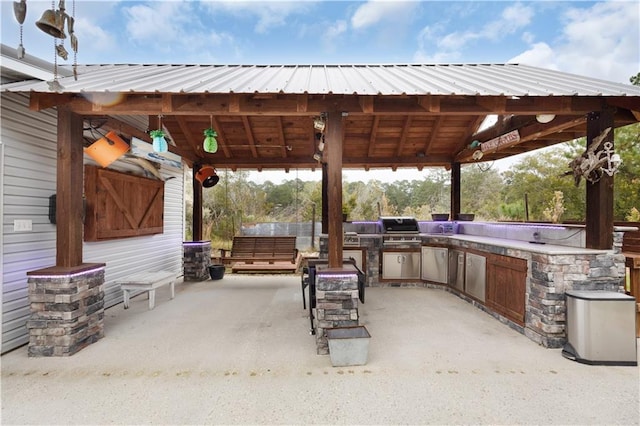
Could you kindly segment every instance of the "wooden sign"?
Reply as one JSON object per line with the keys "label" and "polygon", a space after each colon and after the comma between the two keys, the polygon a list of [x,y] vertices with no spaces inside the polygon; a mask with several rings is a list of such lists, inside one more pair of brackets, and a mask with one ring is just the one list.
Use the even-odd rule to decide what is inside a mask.
{"label": "wooden sign", "polygon": [[481,143],[480,147],[482,152],[495,151],[499,149],[503,148],[517,144],[520,140],[520,136],[518,130],[514,130],[505,134]]}

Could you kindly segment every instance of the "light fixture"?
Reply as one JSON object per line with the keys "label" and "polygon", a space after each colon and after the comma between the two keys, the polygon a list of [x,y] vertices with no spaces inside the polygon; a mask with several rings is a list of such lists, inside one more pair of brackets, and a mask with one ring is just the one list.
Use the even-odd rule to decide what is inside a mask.
{"label": "light fixture", "polygon": [[214,187],[219,181],[219,177],[216,172],[214,167],[210,166],[203,166],[196,172],[195,177],[201,184],[205,188]]}
{"label": "light fixture", "polygon": [[159,124],[159,128],[150,132],[150,136],[152,140],[153,151],[160,153],[168,151],[168,146],[167,142],[165,138],[165,133],[162,127],[162,116],[160,115],[158,116]]}
{"label": "light fixture", "polygon": [[98,163],[101,167],[107,167],[123,155],[129,150],[129,145],[123,140],[113,131],[109,131],[105,136],[96,141],[88,147],[84,148],[84,152]]}
{"label": "light fixture", "polygon": [[324,119],[321,115],[321,117],[318,117],[314,118],[314,123],[313,121],[314,127],[315,129],[321,132],[322,132],[325,130],[326,124]]}
{"label": "light fixture", "polygon": [[316,160],[318,162],[320,162],[322,159],[322,154],[320,152],[316,152],[315,154],[314,152],[313,159]]}
{"label": "light fixture", "polygon": [[218,144],[216,138],[218,136],[216,131],[213,128],[213,120],[212,115],[210,118],[211,122],[209,128],[204,130],[203,134],[204,134],[205,138],[203,142],[203,148],[205,152],[212,153],[216,153],[218,149]]}
{"label": "light fixture", "polygon": [[472,158],[477,161],[483,158],[483,152],[481,150],[477,150],[472,154]]}
{"label": "light fixture", "polygon": [[556,117],[555,114],[539,114],[537,115],[536,116],[536,121],[537,121],[542,124],[545,124],[551,122]]}

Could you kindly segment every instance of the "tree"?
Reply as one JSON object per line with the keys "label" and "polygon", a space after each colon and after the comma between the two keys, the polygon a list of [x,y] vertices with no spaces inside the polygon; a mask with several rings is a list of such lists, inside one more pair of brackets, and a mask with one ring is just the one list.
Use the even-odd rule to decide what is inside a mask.
{"label": "tree", "polygon": [[[526,220],[526,215],[524,209],[525,197],[528,201],[529,213],[529,220],[536,221],[545,220],[543,212],[545,208],[554,197],[556,191],[562,192],[566,210],[564,214],[564,219],[584,220],[585,212],[585,196],[584,181],[576,188],[572,178],[564,174],[568,169],[568,162],[574,152],[571,146],[565,145],[554,147],[547,151],[532,154],[527,156],[503,173],[505,184],[502,195],[501,215],[504,219],[519,220]],[[518,217],[509,216],[515,214],[522,215]]]}
{"label": "tree", "polygon": [[498,171],[492,168],[485,169],[475,165],[466,166],[461,169],[461,213],[474,213],[477,220],[498,220],[501,216],[500,211],[501,195],[504,184],[503,180]]}

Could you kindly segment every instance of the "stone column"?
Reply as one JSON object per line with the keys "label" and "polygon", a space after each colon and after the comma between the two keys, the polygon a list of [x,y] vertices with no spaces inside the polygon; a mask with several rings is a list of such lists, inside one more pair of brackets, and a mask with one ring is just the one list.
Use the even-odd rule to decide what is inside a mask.
{"label": "stone column", "polygon": [[30,304],[31,316],[27,323],[30,336],[28,351],[29,357],[60,356],[70,356],[87,346],[97,341],[104,336],[104,264],[84,264],[76,268],[49,268],[28,273],[28,293]]}
{"label": "stone column", "polygon": [[192,241],[188,242],[183,242],[183,257],[184,281],[202,281],[209,278],[208,268],[211,263],[211,245],[210,241]]}
{"label": "stone column", "polygon": [[316,335],[317,353],[321,355],[329,354],[326,330],[332,328],[358,325],[358,275],[353,267],[346,265],[341,269],[330,269],[320,264],[317,268],[316,281]]}
{"label": "stone column", "polygon": [[565,291],[570,290],[589,290],[623,292],[625,271],[624,266],[624,255],[611,253],[593,254],[550,255],[533,253],[532,257],[524,333],[529,338],[548,348],[561,348],[566,342],[566,300]]}

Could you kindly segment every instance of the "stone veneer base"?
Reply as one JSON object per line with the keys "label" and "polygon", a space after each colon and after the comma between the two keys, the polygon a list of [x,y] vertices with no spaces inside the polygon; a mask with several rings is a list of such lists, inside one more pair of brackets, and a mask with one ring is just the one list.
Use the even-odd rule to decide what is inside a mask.
{"label": "stone veneer base", "polygon": [[352,269],[339,269],[323,270],[323,267],[319,267],[316,277],[316,310],[315,314],[316,326],[316,338],[317,352],[320,356],[329,354],[329,349],[326,331],[333,328],[358,325],[358,273]]}
{"label": "stone veneer base", "polygon": [[28,286],[31,315],[27,323],[30,337],[27,354],[32,357],[69,356],[104,337],[104,264],[83,264],[74,271],[57,268],[52,268],[29,272],[28,277]]}
{"label": "stone veneer base", "polygon": [[191,241],[189,242],[183,242],[183,257],[184,281],[201,281],[209,279],[209,267],[211,263],[211,241]]}

